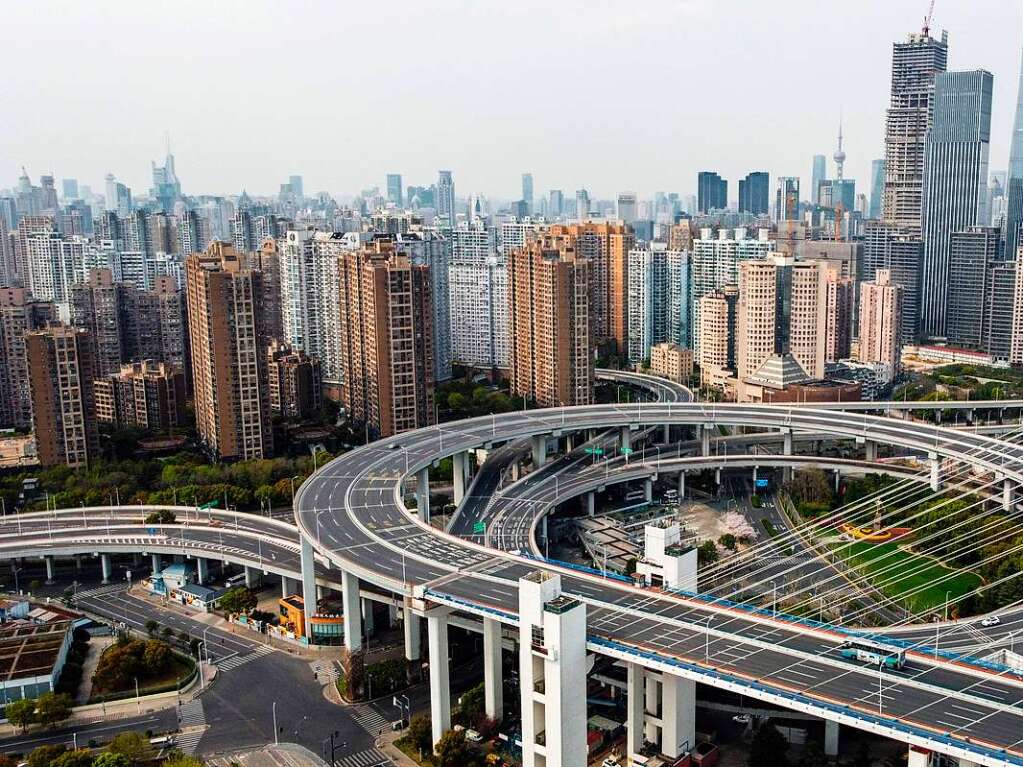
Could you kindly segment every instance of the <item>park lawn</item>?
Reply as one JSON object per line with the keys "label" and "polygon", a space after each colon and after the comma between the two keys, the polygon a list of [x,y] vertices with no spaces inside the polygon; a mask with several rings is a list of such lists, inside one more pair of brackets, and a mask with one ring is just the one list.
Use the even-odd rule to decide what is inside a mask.
{"label": "park lawn", "polygon": [[[139,686],[139,694],[144,695],[167,691],[175,688],[179,680],[186,678],[194,671],[194,662],[174,652],[170,666],[164,673],[138,680]],[[98,702],[102,698],[110,699],[119,695],[134,695],[135,691],[134,681],[131,681],[127,687],[116,689],[106,689],[94,684],[90,698],[90,702]]]}
{"label": "park lawn", "polygon": [[843,545],[842,558],[859,572],[864,573],[882,593],[898,601],[915,614],[942,608],[948,595],[953,602],[958,597],[974,591],[984,582],[977,573],[952,570],[928,558],[913,553],[892,542],[880,543],[857,542]]}

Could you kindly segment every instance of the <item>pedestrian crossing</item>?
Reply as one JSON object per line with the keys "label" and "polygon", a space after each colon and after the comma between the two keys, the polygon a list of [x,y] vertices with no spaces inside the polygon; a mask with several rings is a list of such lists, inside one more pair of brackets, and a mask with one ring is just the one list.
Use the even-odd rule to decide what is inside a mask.
{"label": "pedestrian crossing", "polygon": [[361,727],[368,733],[372,735],[378,735],[389,730],[392,723],[375,708],[369,705],[356,705],[349,709],[350,714],[357,724]]}
{"label": "pedestrian crossing", "polygon": [[181,733],[175,736],[173,748],[187,755],[194,755],[205,732],[205,728],[187,733]]}
{"label": "pedestrian crossing", "polygon": [[385,754],[374,748],[347,756],[344,756],[336,759],[336,767],[393,767],[393,763]]}
{"label": "pedestrian crossing", "polygon": [[218,660],[217,665],[220,671],[230,671],[251,661],[258,659],[274,652],[274,648],[265,645],[261,645],[247,655],[236,655],[219,662]]}
{"label": "pedestrian crossing", "polygon": [[335,662],[327,660],[316,660],[308,663],[317,680],[324,685],[333,685],[340,676],[340,670]]}
{"label": "pedestrian crossing", "polygon": [[181,705],[178,710],[179,726],[183,728],[193,726],[202,726],[206,725],[205,714],[201,698],[196,698]]}
{"label": "pedestrian crossing", "polygon": [[85,599],[105,595],[126,590],[126,585],[122,583],[115,583],[84,590],[77,590],[74,595],[74,600]]}

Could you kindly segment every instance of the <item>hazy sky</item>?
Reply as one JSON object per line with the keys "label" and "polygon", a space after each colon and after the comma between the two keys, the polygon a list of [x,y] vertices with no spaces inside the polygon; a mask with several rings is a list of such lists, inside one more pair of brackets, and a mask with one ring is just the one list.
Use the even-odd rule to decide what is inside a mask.
{"label": "hazy sky", "polygon": [[[150,186],[149,162],[162,157],[168,131],[185,193],[274,193],[290,173],[303,174],[307,194],[324,189],[340,196],[383,183],[387,172],[401,172],[406,184],[429,184],[440,167],[453,170],[459,196],[478,190],[497,197],[517,198],[521,172],[533,171],[537,193],[587,187],[595,197],[632,189],[644,197],[658,190],[694,193],[698,169],[717,170],[730,180],[729,198],[737,198],[737,178],[754,169],[808,180],[813,153],[833,153],[839,115],[843,111],[847,170],[867,192],[870,160],[882,156],[883,118],[889,91],[891,44],[921,27],[928,0],[435,0],[374,2],[225,0],[97,0],[4,2],[0,60],[0,187],[12,186],[23,163],[35,182],[46,171],[101,188],[108,171],[141,193]],[[1022,0],[937,0],[934,27],[950,31],[949,69],[987,68],[995,77],[991,168],[1005,168],[1023,39]]]}

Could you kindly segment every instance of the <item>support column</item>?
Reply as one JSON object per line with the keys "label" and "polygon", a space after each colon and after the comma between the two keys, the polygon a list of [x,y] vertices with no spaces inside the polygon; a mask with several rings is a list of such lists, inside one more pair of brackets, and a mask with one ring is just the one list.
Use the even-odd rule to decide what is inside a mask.
{"label": "support column", "polygon": [[511,470],[511,478],[513,482],[519,481],[520,475],[520,468],[519,461],[517,460],[512,463]]}
{"label": "support column", "polygon": [[317,595],[315,579],[315,560],[311,543],[305,536],[300,534],[301,543],[300,560],[304,614],[307,638],[312,642],[312,627],[313,623],[312,619],[317,610]]}
{"label": "support column", "polygon": [[466,453],[463,451],[452,455],[453,496],[453,502],[456,507],[461,504],[464,497],[466,484]]}
{"label": "support column", "polygon": [[931,753],[915,746],[910,746],[908,754],[907,767],[929,767],[931,760]]}
{"label": "support column", "polygon": [[502,633],[500,621],[484,617],[483,622],[484,680],[485,694],[485,712],[489,718],[499,721],[503,718],[503,677],[502,654]]}
{"label": "support column", "polygon": [[352,653],[362,648],[362,617],[360,611],[359,582],[358,577],[346,571],[342,571],[342,590],[345,646]]}
{"label": "support column", "polygon": [[715,481],[718,486],[720,486],[721,482],[721,470],[722,469],[719,468],[715,469]]}
{"label": "support column", "polygon": [[294,585],[291,578],[285,576],[281,576],[281,582],[282,598],[286,598],[294,593]]}
{"label": "support column", "polygon": [[839,741],[840,727],[839,723],[831,720],[825,720],[825,726],[824,749],[825,755],[831,757],[837,757],[839,752]]}
{"label": "support column", "polygon": [[660,674],[648,672],[644,673],[645,682],[644,703],[644,713],[650,716],[644,716],[644,736],[645,740],[655,743],[659,741],[658,728],[650,719],[660,719],[661,713],[659,705],[659,690]]}
{"label": "support column", "polygon": [[151,553],[151,565],[152,573],[156,574],[162,571],[161,561],[161,557],[159,553]]}
{"label": "support column", "polygon": [[315,589],[317,604],[323,599],[324,599],[327,593],[327,588],[323,586],[317,584]]}
{"label": "support column", "polygon": [[362,600],[362,610],[363,626],[366,636],[372,636],[375,631],[375,627],[374,606],[372,600]]}
{"label": "support column", "polygon": [[1003,481],[1003,496],[1002,503],[1003,511],[1011,512],[1013,507],[1013,487],[1010,479],[1006,478]]}
{"label": "support column", "polygon": [[704,424],[701,429],[701,455],[705,457],[710,455],[710,431],[712,427],[708,424]]}
{"label": "support column", "polygon": [[430,524],[430,501],[429,478],[429,468],[425,467],[417,473],[417,488],[416,493],[418,513],[420,520],[426,524]]}
{"label": "support column", "polygon": [[450,691],[448,645],[448,622],[446,614],[427,616],[429,651],[429,666],[431,718],[433,743],[435,747],[445,731],[451,729],[450,712]]}
{"label": "support column", "polygon": [[547,439],[546,435],[536,435],[532,437],[532,455],[534,470],[540,468],[546,463],[547,453]]}
{"label": "support column", "polygon": [[110,554],[104,553],[100,555],[102,574],[102,584],[109,584],[111,579],[111,561]]}
{"label": "support column", "polygon": [[645,671],[643,667],[636,663],[626,662],[627,674],[627,728],[626,751],[626,763],[631,763],[633,755],[639,754],[644,744],[644,708],[645,710],[643,683]]}
{"label": "support column", "polygon": [[409,605],[403,606],[403,622],[405,653],[406,660],[410,662],[416,662],[420,660],[421,656],[421,634],[420,617],[414,613]]}
{"label": "support column", "polygon": [[253,574],[254,573],[253,569],[248,566],[244,566],[244,582],[246,587],[250,588],[254,585],[255,581]]}
{"label": "support column", "polygon": [[793,435],[790,428],[785,428],[783,431],[783,454],[787,456],[792,455],[793,451]]}
{"label": "support column", "polygon": [[661,674],[662,690],[662,753],[675,759],[695,747],[695,682],[668,674]]}
{"label": "support column", "polygon": [[686,474],[684,470],[678,472],[678,497],[680,501],[684,500],[685,496],[686,486]]}
{"label": "support column", "polygon": [[595,512],[595,492],[589,491],[586,495],[587,512],[588,516],[593,516]]}
{"label": "support column", "polygon": [[197,570],[197,583],[200,585],[204,585],[209,580],[208,571],[208,561],[204,558],[198,557],[196,558]]}
{"label": "support column", "polygon": [[74,560],[75,568],[76,572],[81,572],[82,568],[82,559],[81,555],[75,555]]}
{"label": "support column", "polygon": [[566,454],[573,452],[574,448],[574,433],[569,433],[565,435]]}
{"label": "support column", "polygon": [[865,441],[865,460],[869,462],[875,462],[877,459],[877,445],[875,441],[869,439]]}
{"label": "support column", "polygon": [[930,467],[930,487],[933,492],[937,492],[940,488],[940,460],[936,453],[929,453]]}
{"label": "support column", "polygon": [[46,569],[46,579],[45,583],[50,586],[54,581],[54,557],[48,555],[44,557]]}
{"label": "support column", "polygon": [[623,426],[620,430],[620,448],[632,448],[631,439],[631,428],[628,426]]}
{"label": "support column", "polygon": [[652,478],[648,477],[644,479],[644,495],[645,499],[648,503],[652,502],[653,484]]}
{"label": "support column", "polygon": [[665,424],[662,428],[662,444],[671,444],[670,433],[671,428],[669,424]]}

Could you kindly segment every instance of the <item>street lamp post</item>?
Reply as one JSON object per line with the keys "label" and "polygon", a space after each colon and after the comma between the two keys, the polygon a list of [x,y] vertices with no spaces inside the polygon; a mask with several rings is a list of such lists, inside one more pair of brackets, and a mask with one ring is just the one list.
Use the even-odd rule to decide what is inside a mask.
{"label": "street lamp post", "polygon": [[279,732],[277,722],[276,710],[277,706],[277,702],[273,700],[272,707],[272,712],[274,735],[274,739],[275,745],[279,745]]}

